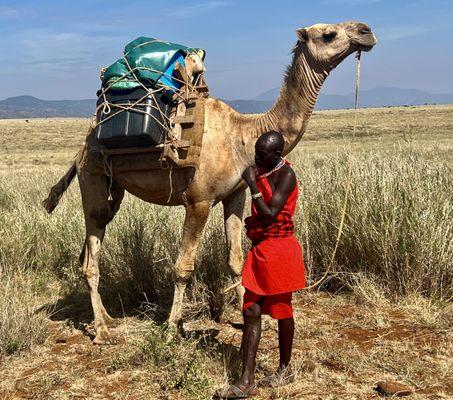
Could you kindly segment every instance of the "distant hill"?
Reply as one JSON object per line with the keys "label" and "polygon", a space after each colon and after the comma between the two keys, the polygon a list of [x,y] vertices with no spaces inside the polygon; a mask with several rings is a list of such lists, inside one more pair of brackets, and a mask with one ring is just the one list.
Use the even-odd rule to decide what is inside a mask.
{"label": "distant hill", "polygon": [[[390,87],[378,87],[373,89],[360,91],[360,107],[376,107],[431,104],[449,104],[453,103],[453,94],[435,94],[415,89],[406,89]],[[354,93],[343,95],[330,95],[320,94],[316,105],[316,109],[342,109],[353,108],[354,104]],[[261,110],[256,112],[262,112],[266,110],[273,104],[279,93],[280,88],[275,88],[264,92],[252,99],[252,109]]]}
{"label": "distant hill", "polygon": [[[30,96],[17,96],[0,101],[0,118],[66,117],[88,117],[94,114],[96,99],[81,100],[43,100]],[[453,104],[453,94],[435,94],[415,89],[405,89],[389,87],[378,87],[374,89],[360,91],[360,107],[376,107],[431,104]],[[273,104],[279,93],[279,88],[274,88],[248,100],[225,100],[230,106],[242,113],[259,113],[267,111]],[[315,109],[341,109],[354,108],[354,93],[343,95],[320,95]]]}
{"label": "distant hill", "polygon": [[266,111],[273,105],[274,101],[269,101],[247,100],[223,100],[234,109],[239,112],[244,113],[262,113]]}
{"label": "distant hill", "polygon": [[44,100],[36,98],[32,96],[16,96],[0,101],[0,118],[25,118],[48,117],[86,117],[90,116],[94,113],[95,109],[96,100],[92,99],[82,100]]}

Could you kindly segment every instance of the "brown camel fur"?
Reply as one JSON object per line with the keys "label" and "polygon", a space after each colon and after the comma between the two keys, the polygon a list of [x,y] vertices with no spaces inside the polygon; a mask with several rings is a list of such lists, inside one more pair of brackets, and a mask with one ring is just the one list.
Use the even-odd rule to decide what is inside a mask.
{"label": "brown camel fur", "polygon": [[[98,290],[99,280],[99,257],[106,226],[113,218],[120,206],[125,190],[147,202],[172,206],[185,205],[186,213],[182,234],[182,241],[175,267],[176,278],[172,310],[169,317],[169,324],[174,328],[181,320],[183,297],[187,282],[193,273],[196,250],[211,208],[219,202],[223,202],[225,230],[229,249],[228,263],[235,281],[240,281],[243,260],[241,241],[242,221],[246,194],[241,175],[245,168],[254,163],[254,145],[260,135],[269,130],[277,130],[283,134],[286,142],[285,154],[289,153],[298,143],[305,131],[322,85],[331,70],[353,52],[370,50],[376,43],[375,37],[366,24],[354,22],[336,24],[317,24],[307,28],[297,30],[297,42],[293,49],[293,60],[286,73],[280,95],[273,107],[266,114],[246,115],[240,114],[221,101],[213,98],[207,99],[205,109],[205,130],[199,166],[195,171],[191,168],[173,170],[173,190],[169,200],[169,172],[164,170],[115,172],[111,192],[113,199],[109,200],[107,175],[91,173],[87,163],[76,162],[53,189],[45,204],[49,212],[54,208],[77,171],[81,191],[86,227],[86,238],[81,256],[82,268],[90,291],[96,333],[95,344],[109,341],[108,325],[112,320],[103,306]],[[239,285],[236,289],[240,302],[244,289]],[[92,131],[87,138],[88,146],[95,140]]]}

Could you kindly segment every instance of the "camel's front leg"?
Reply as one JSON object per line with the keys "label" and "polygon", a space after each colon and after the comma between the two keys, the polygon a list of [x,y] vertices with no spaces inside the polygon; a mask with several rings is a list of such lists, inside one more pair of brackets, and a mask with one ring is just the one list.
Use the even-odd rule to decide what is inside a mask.
{"label": "camel's front leg", "polygon": [[211,202],[202,202],[186,207],[186,213],[183,230],[181,247],[175,267],[176,279],[174,293],[173,303],[170,315],[168,320],[170,327],[175,328],[180,323],[182,316],[182,308],[183,298],[188,279],[190,278],[194,270],[194,262],[198,245],[200,239],[210,211],[212,206]]}
{"label": "camel's front leg", "polygon": [[101,344],[109,341],[109,331],[107,325],[113,321],[104,307],[98,290],[99,284],[99,263],[102,241],[104,237],[106,225],[111,221],[118,210],[124,195],[124,189],[119,186],[114,182],[111,189],[113,200],[108,202],[108,184],[107,177],[100,175],[95,175],[82,171],[79,175],[79,180],[85,217],[86,231],[86,237],[84,246],[80,258],[82,269],[90,294],[94,317],[94,325],[96,333],[94,343]]}
{"label": "camel's front leg", "polygon": [[[235,192],[223,200],[225,231],[229,250],[228,263],[232,276],[234,282],[239,282],[241,279],[243,264],[242,241],[242,221],[246,196],[245,190],[240,190]],[[238,297],[240,310],[242,310],[244,290],[243,285],[238,285],[236,288],[236,292]]]}

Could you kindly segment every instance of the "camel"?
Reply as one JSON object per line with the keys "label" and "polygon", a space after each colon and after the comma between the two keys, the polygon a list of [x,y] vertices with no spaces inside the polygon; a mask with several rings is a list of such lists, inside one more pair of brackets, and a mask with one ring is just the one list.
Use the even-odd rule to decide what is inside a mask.
{"label": "camel", "polygon": [[[88,166],[76,159],[68,171],[53,188],[49,196],[44,203],[48,211],[52,211],[76,174],[80,185],[86,228],[86,236],[80,259],[83,273],[89,289],[94,316],[95,343],[104,343],[110,340],[109,326],[113,321],[104,307],[98,290],[99,280],[99,262],[101,246],[107,224],[113,219],[121,204],[125,190],[147,202],[164,205],[185,207],[185,217],[179,254],[174,266],[175,280],[173,303],[168,320],[169,326],[176,329],[181,324],[183,300],[186,285],[194,270],[194,260],[201,235],[211,210],[218,203],[223,203],[225,232],[229,249],[228,264],[234,282],[240,282],[243,263],[241,243],[242,223],[246,194],[241,175],[245,168],[254,164],[254,146],[257,139],[264,131],[275,130],[281,132],[285,140],[284,156],[289,153],[300,141],[306,129],[320,90],[329,73],[343,60],[354,52],[371,50],[377,41],[369,26],[358,22],[345,22],[337,24],[319,24],[296,30],[297,41],[292,51],[292,61],[287,69],[279,97],[269,111],[263,114],[240,114],[218,99],[209,97],[205,104],[205,130],[198,168],[194,171],[190,168],[174,169],[172,181],[173,189],[170,193],[168,171],[161,170],[143,171],[113,172],[113,180],[109,193],[109,181],[105,174],[89,172]],[[245,289],[239,284],[236,289],[240,304]],[[93,131],[87,137],[88,146],[95,140]]]}

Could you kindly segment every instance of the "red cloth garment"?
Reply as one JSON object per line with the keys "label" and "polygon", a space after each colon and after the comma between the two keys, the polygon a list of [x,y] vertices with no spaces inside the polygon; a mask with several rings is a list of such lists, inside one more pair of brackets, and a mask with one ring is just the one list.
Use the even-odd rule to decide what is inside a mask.
{"label": "red cloth garment", "polygon": [[278,320],[281,319],[293,318],[293,310],[291,301],[292,299],[292,292],[288,292],[280,294],[268,296],[261,296],[251,291],[246,289],[244,296],[244,300],[243,311],[247,310],[250,306],[256,303],[261,305],[261,310],[262,314],[268,314],[273,318]]}
{"label": "red cloth garment", "polygon": [[[252,240],[252,247],[247,254],[242,275],[242,286],[258,295],[272,295],[300,290],[306,286],[304,265],[301,247],[293,233],[294,230],[292,220],[295,211],[298,194],[298,187],[297,182],[285,205],[274,221],[270,223],[265,223],[252,202],[252,215],[246,219],[247,236]],[[266,176],[257,180],[257,186],[262,195],[264,201],[269,204],[272,197],[272,190]]]}

